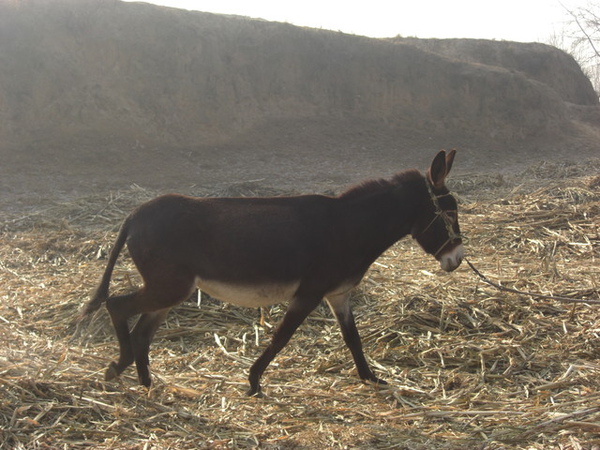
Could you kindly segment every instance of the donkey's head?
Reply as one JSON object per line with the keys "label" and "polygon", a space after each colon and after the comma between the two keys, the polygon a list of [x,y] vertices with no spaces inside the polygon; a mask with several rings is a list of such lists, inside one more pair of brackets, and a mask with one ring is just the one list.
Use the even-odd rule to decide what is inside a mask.
{"label": "donkey's head", "polygon": [[445,151],[440,151],[434,159],[427,173],[425,182],[428,192],[419,208],[415,222],[411,231],[412,235],[426,252],[433,255],[440,263],[442,269],[449,272],[455,270],[461,263],[464,253],[458,220],[457,202],[445,185],[445,179],[451,169],[456,151],[452,150],[447,155]]}

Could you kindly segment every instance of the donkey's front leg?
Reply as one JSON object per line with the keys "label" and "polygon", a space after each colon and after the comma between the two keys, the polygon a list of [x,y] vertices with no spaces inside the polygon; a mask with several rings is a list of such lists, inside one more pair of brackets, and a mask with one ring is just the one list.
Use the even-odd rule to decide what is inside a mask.
{"label": "donkey's front leg", "polygon": [[260,381],[261,377],[267,367],[277,354],[289,341],[291,337],[299,326],[316,307],[322,298],[296,296],[290,303],[282,321],[277,328],[270,344],[252,366],[250,370],[249,377],[250,388],[247,392],[248,396],[256,395],[261,392]]}
{"label": "donkey's front leg", "polygon": [[361,339],[357,329],[352,311],[350,305],[350,292],[346,292],[338,295],[329,296],[326,300],[337,319],[340,326],[345,343],[351,352],[360,378],[364,381],[370,381],[381,384],[388,384],[384,381],[376,377],[371,370],[367,362],[362,348]]}

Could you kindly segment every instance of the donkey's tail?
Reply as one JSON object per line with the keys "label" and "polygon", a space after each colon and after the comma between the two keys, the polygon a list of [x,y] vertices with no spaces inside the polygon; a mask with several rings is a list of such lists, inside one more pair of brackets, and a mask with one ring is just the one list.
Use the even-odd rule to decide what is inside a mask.
{"label": "donkey's tail", "polygon": [[109,297],[109,285],[116,262],[121,251],[122,250],[129,235],[129,216],[121,226],[118,236],[110,253],[106,268],[99,285],[92,297],[83,309],[80,315],[80,319],[98,310],[101,306]]}

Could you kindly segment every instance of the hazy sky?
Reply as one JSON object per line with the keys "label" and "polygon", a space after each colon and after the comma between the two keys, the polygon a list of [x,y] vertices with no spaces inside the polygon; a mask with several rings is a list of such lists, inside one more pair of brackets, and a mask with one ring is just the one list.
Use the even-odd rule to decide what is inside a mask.
{"label": "hazy sky", "polygon": [[479,38],[528,42],[533,41],[547,42],[553,32],[561,32],[568,17],[562,4],[569,8],[588,4],[587,0],[425,0],[369,0],[365,1],[315,0],[292,1],[274,0],[152,0],[148,2],[186,9],[246,16],[301,25],[375,37],[407,36],[448,38],[455,37]]}

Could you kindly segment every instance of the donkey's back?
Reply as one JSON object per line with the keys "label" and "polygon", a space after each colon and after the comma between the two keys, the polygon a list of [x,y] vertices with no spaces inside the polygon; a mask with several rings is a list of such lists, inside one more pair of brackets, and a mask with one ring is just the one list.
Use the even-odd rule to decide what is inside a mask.
{"label": "donkey's back", "polygon": [[335,255],[325,255],[328,248],[333,246],[343,233],[343,219],[337,207],[339,199],[322,196],[279,197],[269,198],[195,198],[172,194],[160,197],[141,206],[129,218],[128,249],[134,261],[142,264],[152,255],[154,264],[159,262],[177,265],[177,269],[192,273],[201,279],[242,284],[254,284],[299,282],[308,269],[324,258],[331,260]]}

